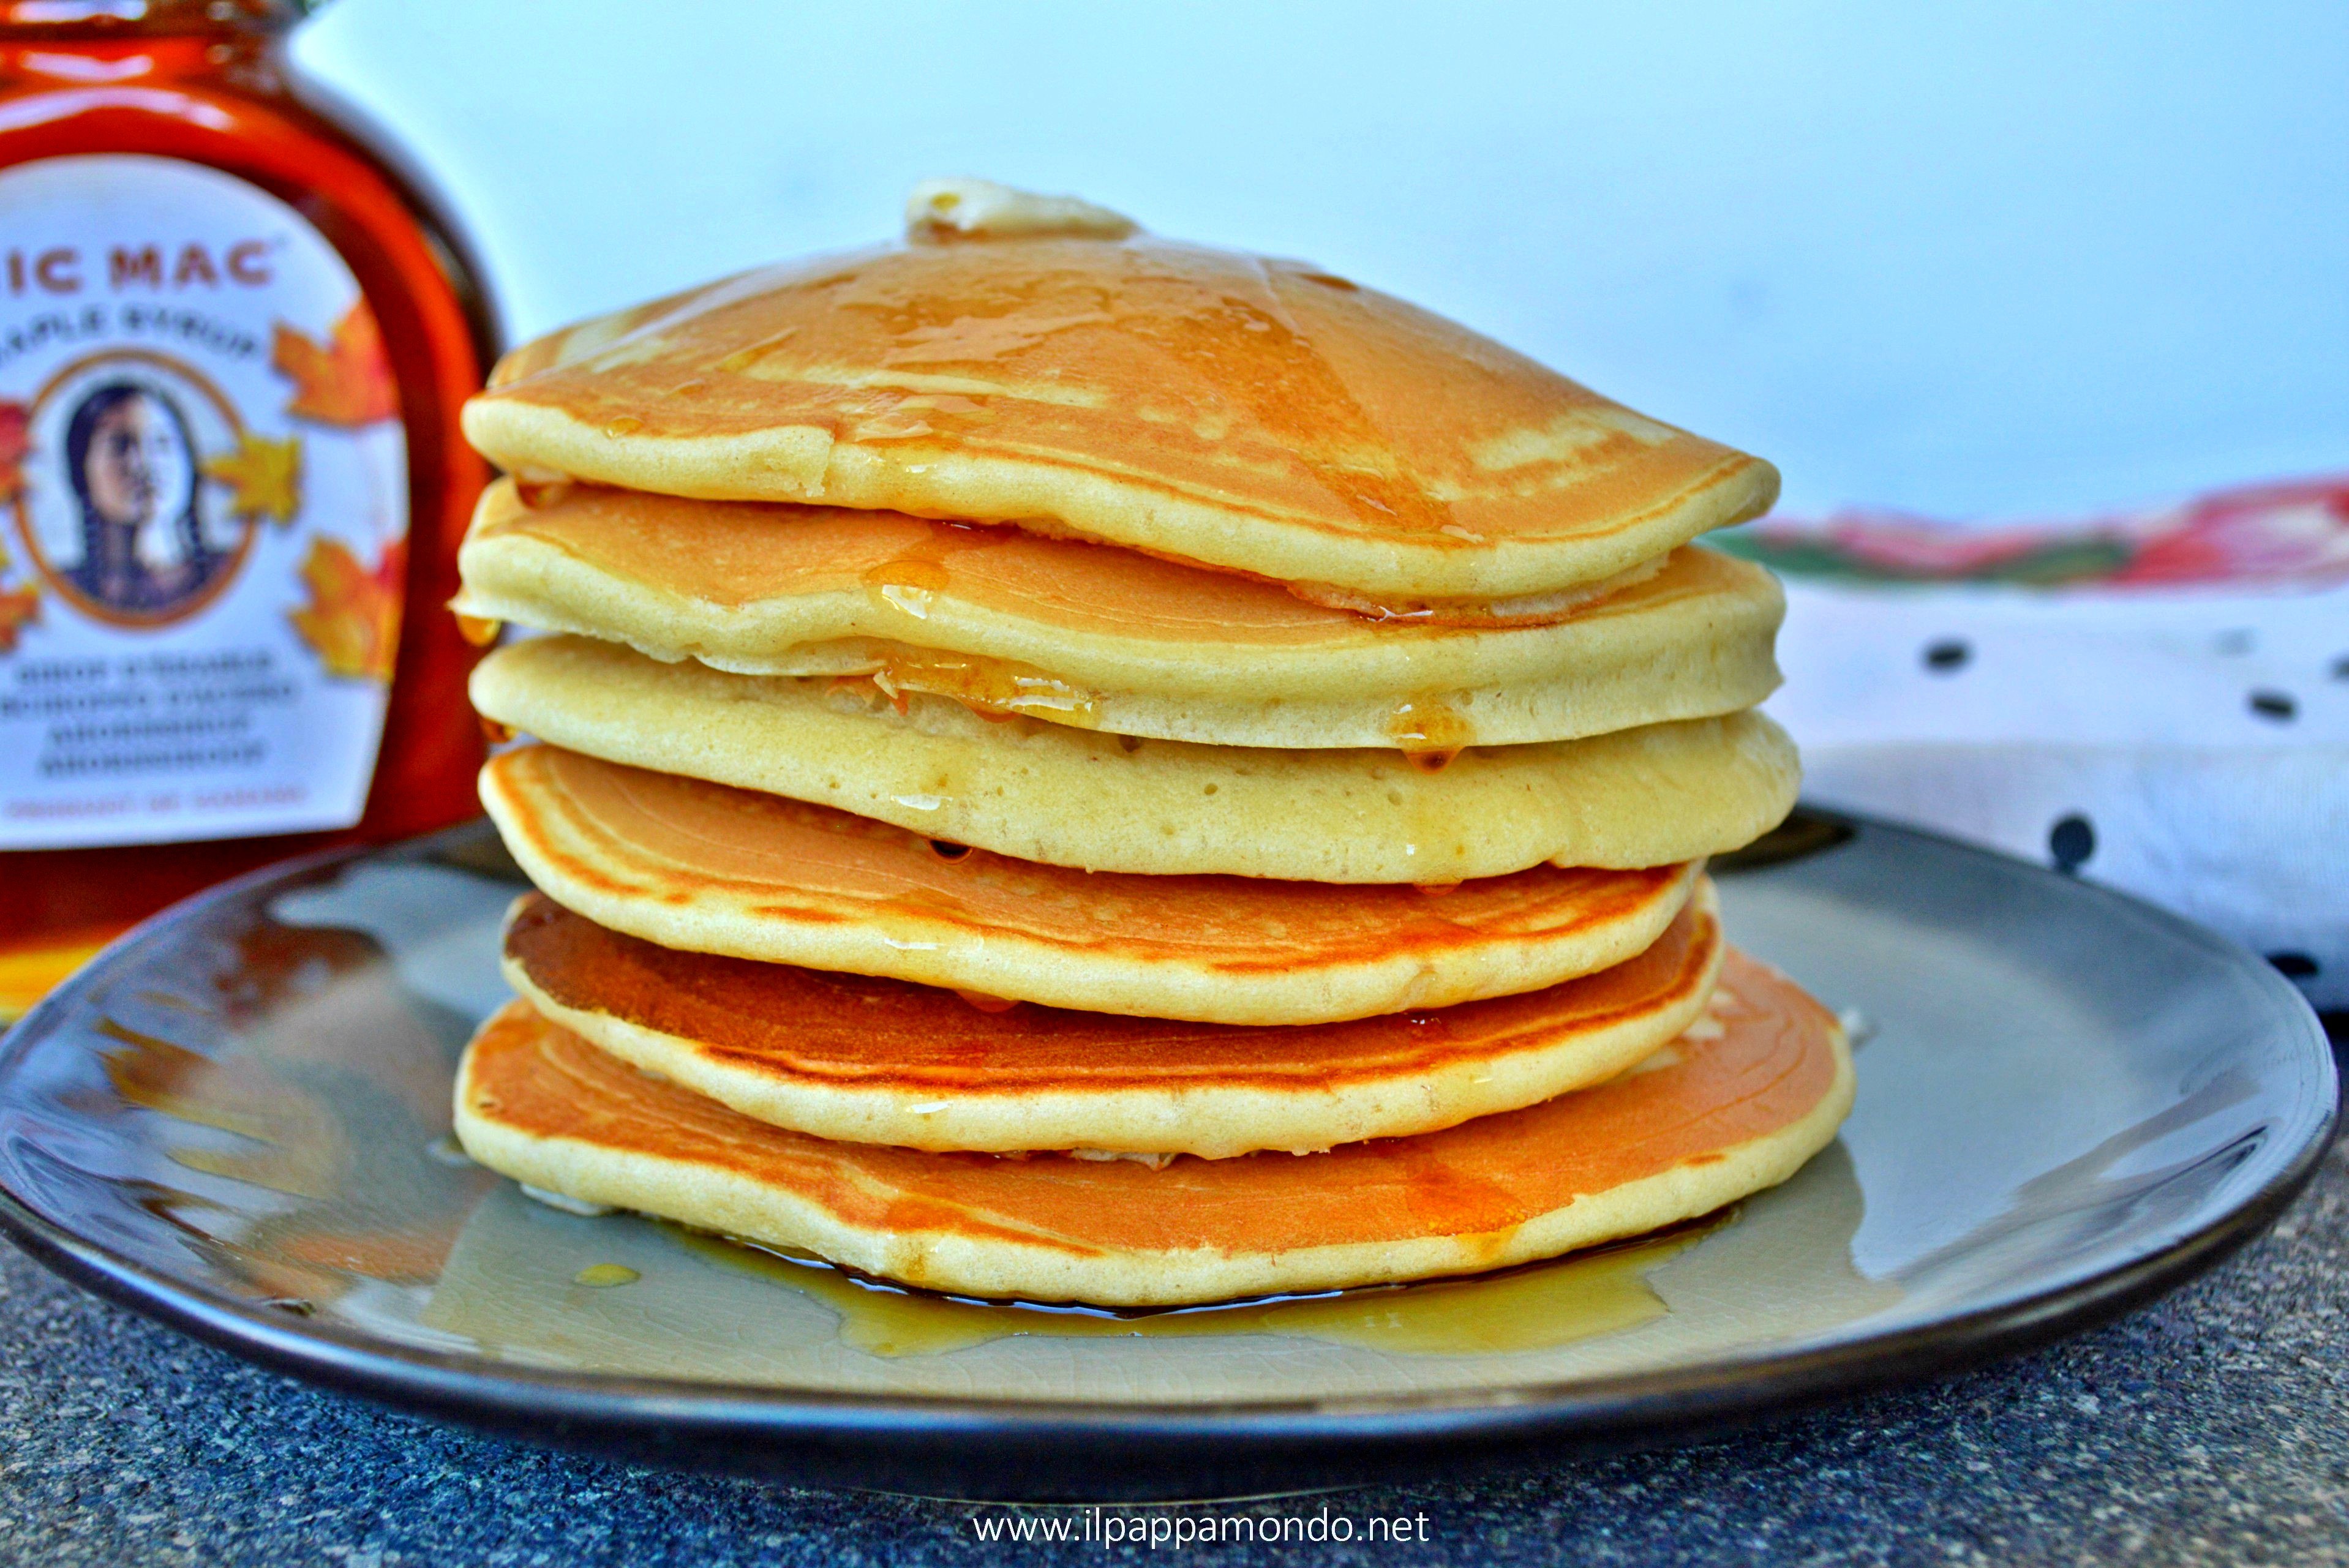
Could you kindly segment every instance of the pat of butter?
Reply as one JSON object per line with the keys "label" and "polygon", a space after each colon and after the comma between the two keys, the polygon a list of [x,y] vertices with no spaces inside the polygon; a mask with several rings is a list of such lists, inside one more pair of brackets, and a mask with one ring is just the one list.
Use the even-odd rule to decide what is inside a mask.
{"label": "pat of butter", "polygon": [[935,242],[956,239],[1061,236],[1113,240],[1132,235],[1139,226],[1125,216],[1072,197],[1040,195],[979,179],[951,179],[923,181],[911,191],[905,208],[906,236],[911,242]]}

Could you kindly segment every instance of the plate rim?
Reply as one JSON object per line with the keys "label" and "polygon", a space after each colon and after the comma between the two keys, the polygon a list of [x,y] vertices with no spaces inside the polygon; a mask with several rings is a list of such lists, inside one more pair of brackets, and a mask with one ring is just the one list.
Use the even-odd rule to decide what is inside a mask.
{"label": "plate rim", "polygon": [[[2255,954],[2180,915],[2096,882],[2064,877],[2080,892],[2118,904],[2239,967],[2297,1006],[2313,1109],[2289,1158],[2261,1185],[2211,1221],[2145,1255],[2016,1299],[1850,1340],[1604,1376],[1386,1394],[1172,1403],[937,1395],[757,1385],[536,1367],[399,1342],[202,1290],[90,1240],[40,1212],[0,1174],[0,1228],[36,1262],[94,1294],[252,1363],[347,1394],[502,1431],[590,1447],[607,1435],[936,1440],[955,1437],[1122,1439],[1143,1443],[1246,1440],[1370,1446],[1440,1438],[1503,1442],[1561,1435],[1699,1434],[2018,1355],[2112,1319],[2202,1274],[2269,1227],[2313,1177],[2341,1127],[2340,1079],[2330,1043],[2308,1000]],[[0,1086],[6,1085],[43,1021],[152,940],[263,887],[363,859],[421,857],[438,842],[483,831],[478,820],[389,843],[328,850],[267,865],[182,901],[126,932],[0,1037]],[[1804,802],[1798,813],[1864,834],[1918,840],[2026,875],[2059,873],[1957,838]]]}

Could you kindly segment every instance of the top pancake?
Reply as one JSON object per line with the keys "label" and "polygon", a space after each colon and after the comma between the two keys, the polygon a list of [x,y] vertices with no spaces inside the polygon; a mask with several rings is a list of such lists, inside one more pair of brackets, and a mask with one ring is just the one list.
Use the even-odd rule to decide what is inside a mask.
{"label": "top pancake", "polygon": [[1456,324],[1304,264],[1135,236],[1117,240],[1046,235],[911,243],[794,262],[730,278],[561,331],[511,353],[463,416],[471,443],[503,467],[678,496],[812,502],[1019,526],[1120,543],[1224,568],[1392,598],[1495,598],[1543,593],[1613,576],[1715,528],[1760,514],[1777,492],[1767,463],[1637,414]]}

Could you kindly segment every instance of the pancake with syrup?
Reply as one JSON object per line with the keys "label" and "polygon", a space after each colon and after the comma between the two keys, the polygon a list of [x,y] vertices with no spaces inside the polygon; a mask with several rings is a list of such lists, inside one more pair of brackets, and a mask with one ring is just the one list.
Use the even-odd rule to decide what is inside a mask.
{"label": "pancake with syrup", "polygon": [[617,645],[569,635],[528,639],[492,652],[471,676],[471,700],[484,717],[574,751],[624,764],[818,802],[942,840],[1051,865],[1137,873],[1216,873],[1329,882],[1449,882],[1510,873],[1539,863],[1627,869],[1698,859],[1744,846],[1781,821],[1795,801],[1800,771],[1792,742],[1759,712],[1653,725],[1564,742],[1464,750],[1447,760],[1371,748],[1298,750],[1208,746],[1094,733],[1016,716],[988,718],[953,700],[902,692],[895,703],[868,682],[738,676],[689,661],[664,665]]}
{"label": "pancake with syrup", "polygon": [[916,1286],[988,1298],[1166,1305],[1486,1271],[1645,1232],[1704,1213],[1784,1180],[1832,1139],[1853,1098],[1848,1050],[1836,1019],[1781,975],[1732,951],[1706,1017],[1638,1068],[1594,1088],[1427,1134],[1353,1143],[1319,1154],[1258,1153],[1221,1160],[1179,1157],[1161,1170],[1133,1161],[934,1152],[816,1138],[753,1119],[677,1084],[657,1081],[516,1001],[483,1025],[460,1066],[454,1130],[471,1157],[511,1178],[575,1200],[647,1212],[774,1247],[803,1249],[846,1266]]}
{"label": "pancake with syrup", "polygon": [[1568,738],[1667,720],[1719,716],[1757,704],[1779,684],[1772,650],[1784,595],[1764,569],[1694,546],[1655,558],[1623,584],[1506,624],[1461,624],[1455,616],[1375,616],[1306,602],[1276,583],[1158,560],[1131,550],[873,511],[824,507],[711,503],[595,487],[555,488],[528,506],[519,486],[504,480],[485,494],[460,554],[462,614],[621,642],[654,657],[762,676],[872,676],[886,691],[946,695],[984,710],[1136,736],[1281,748],[1386,747],[1419,751]]}
{"label": "pancake with syrup", "polygon": [[984,1012],[952,993],[895,981],[675,951],[604,929],[536,893],[519,901],[504,934],[504,974],[537,1013],[639,1068],[762,1121],[829,1139],[938,1150],[1081,1150],[1222,1158],[1268,1149],[1301,1153],[1366,1140],[1431,1131],[1600,1082],[1647,1057],[1696,1019],[1713,986],[1723,947],[1710,884],[1701,890],[1656,943],[1614,967],[1524,995],[1334,1024],[1245,1028],[1027,1006]]}
{"label": "pancake with syrup", "polygon": [[1330,602],[1404,610],[1553,593],[1627,573],[1711,529],[1760,515],[1777,493],[1770,464],[1634,412],[1458,325],[1309,264],[1178,243],[999,189],[962,183],[925,192],[912,209],[906,242],[750,272],[558,332],[511,353],[462,416],[471,444],[510,471],[678,496],[815,503],[988,523],[1107,542],[1307,587]]}
{"label": "pancake with syrup", "polygon": [[481,772],[481,798],[515,860],[542,892],[602,925],[674,949],[877,975],[1079,1010],[1253,1026],[1331,1022],[1530,991],[1624,962],[1661,936],[1687,901],[1700,872],[1694,862],[1624,871],[1543,866],[1439,890],[1397,885],[1345,886],[1224,876],[1134,876],[1029,863],[806,802],[601,761],[543,744],[497,755]]}

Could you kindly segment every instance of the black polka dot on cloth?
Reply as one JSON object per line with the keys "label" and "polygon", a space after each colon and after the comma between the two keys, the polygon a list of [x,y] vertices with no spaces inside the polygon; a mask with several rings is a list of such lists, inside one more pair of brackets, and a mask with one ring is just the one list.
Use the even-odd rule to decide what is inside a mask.
{"label": "black polka dot on cloth", "polygon": [[2085,815],[2070,814],[2057,820],[2051,829],[2048,837],[2049,852],[2056,869],[2069,874],[2089,860],[2095,852],[2095,836],[2092,822]]}
{"label": "black polka dot on cloth", "polygon": [[1962,668],[1971,658],[1971,645],[1962,639],[1948,638],[1935,641],[1925,647],[1921,659],[1926,668],[1936,673],[1951,673]]}
{"label": "black polka dot on cloth", "polygon": [[2330,668],[2332,677],[2338,680],[2349,681],[2349,654],[2344,654],[2334,660]]}
{"label": "black polka dot on cloth", "polygon": [[2306,954],[2287,951],[2266,954],[2267,961],[2282,975],[2295,980],[2313,979],[2320,973],[2320,966],[2314,959]]}
{"label": "black polka dot on cloth", "polygon": [[2297,704],[2290,695],[2268,690],[2255,690],[2250,694],[2248,700],[2251,710],[2261,717],[2278,722],[2289,722],[2297,716]]}

